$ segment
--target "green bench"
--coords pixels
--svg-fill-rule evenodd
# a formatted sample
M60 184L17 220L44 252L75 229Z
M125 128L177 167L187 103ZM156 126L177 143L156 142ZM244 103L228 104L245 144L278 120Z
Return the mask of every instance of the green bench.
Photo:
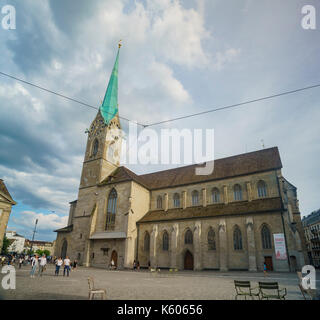
M245 300L249 297L252 299L254 299L254 297L259 297L259 291L257 292L254 291L259 288L251 288L251 286L250 281L242 281L234 280L236 295L235 299L237 300L238 296L244 296Z

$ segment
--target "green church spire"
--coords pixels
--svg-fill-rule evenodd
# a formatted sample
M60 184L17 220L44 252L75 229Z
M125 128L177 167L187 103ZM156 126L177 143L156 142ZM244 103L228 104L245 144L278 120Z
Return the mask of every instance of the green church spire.
M105 95L104 99L100 108L101 115L102 115L106 124L110 124L109 123L115 116L118 112L118 63L119 53L121 45L120 41L117 54L113 69L110 77L107 89Z

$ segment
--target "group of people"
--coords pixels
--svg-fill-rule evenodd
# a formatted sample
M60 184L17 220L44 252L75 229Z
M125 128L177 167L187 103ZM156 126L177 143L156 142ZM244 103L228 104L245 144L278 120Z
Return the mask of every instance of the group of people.
M133 265L133 270L140 270L140 265L139 261L134 260Z
M59 276L60 268L63 267L63 276L67 275L68 278L72 267L72 270L75 270L77 266L77 260L76 260L72 263L68 256L64 259L61 258L63 257L56 258L55 257L53 261L55 265L55 276ZM45 255L42 255L40 258L37 254L31 258L31 268L30 277L34 279L37 268L38 270L38 276L40 276L41 277L46 268L48 262Z

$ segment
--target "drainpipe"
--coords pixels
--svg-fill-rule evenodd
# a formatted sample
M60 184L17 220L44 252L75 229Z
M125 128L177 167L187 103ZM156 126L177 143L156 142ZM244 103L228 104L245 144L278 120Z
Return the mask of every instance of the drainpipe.
M291 271L291 267L289 253L287 242L287 240L284 221L283 214L283 212L286 211L284 208L283 202L282 195L280 187L280 184L278 174L277 176L277 181L278 189L281 200L281 218L283 229L285 241L285 243L287 254L287 259L289 270L290 273Z

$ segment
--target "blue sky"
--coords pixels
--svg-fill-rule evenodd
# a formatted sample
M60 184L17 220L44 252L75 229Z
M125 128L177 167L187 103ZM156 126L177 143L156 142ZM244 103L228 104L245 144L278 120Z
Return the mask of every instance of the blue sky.
M314 5L320 20L320 6L318 1L230 0L172 1L168 0L138 1L46 1L42 0L8 1L0 0L0 7L10 3L16 7L16 30L0 30L0 70L97 106L103 98L115 57L118 40L123 40L119 64L119 115L138 121L148 123L235 103L319 83L320 26L313 30L306 30L301 27L301 7L306 4ZM38 240L54 240L53 230L66 225L69 201L76 199L86 141L85 131L95 116L95 111L1 76L0 85L0 174L18 205L13 208L8 227L31 238L34 220L39 219ZM305 215L319 208L320 171L318 167L320 151L319 101L320 89L313 89L293 95L260 102L237 109L227 110L168 124L165 128L215 128L215 157L219 158L261 149L261 138L267 147L278 146L282 159L284 176L298 188L301 214ZM129 167L138 173L150 172L164 167L134 165Z

